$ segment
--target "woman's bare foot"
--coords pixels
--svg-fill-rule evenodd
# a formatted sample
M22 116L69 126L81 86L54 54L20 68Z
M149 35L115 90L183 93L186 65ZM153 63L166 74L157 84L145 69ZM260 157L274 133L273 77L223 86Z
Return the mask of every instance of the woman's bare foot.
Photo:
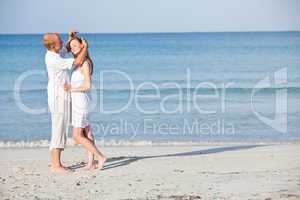
M98 167L94 164L88 164L81 169L86 170L93 170L97 168Z
M73 145L78 145L78 143L73 137L72 140Z
M105 163L107 159L105 156L100 156L98 159L98 167L100 171L104 166Z

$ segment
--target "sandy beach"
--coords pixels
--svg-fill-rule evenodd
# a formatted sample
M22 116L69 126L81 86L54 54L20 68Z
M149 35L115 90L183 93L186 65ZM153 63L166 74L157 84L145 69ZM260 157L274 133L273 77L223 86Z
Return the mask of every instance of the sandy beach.
M210 144L198 146L154 146L106 147L102 148L108 157L104 170L83 171L80 167L87 157L82 147L68 147L63 154L64 163L74 169L74 172L63 174L54 174L49 172L49 152L47 148L0 148L0 181L1 185L0 192L0 199L103 199L107 200L120 199L136 199L140 200L149 199L172 199L176 200L187 199L260 199L300 199L300 161L299 157L300 143L288 144L228 144Z

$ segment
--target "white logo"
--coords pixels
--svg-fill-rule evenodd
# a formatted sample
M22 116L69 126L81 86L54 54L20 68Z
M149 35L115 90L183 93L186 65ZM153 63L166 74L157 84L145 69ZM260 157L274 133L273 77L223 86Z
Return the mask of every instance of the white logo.
M264 79L258 82L255 86L252 91L251 98L251 108L254 114L264 123L278 131L282 133L287 133L287 89L285 86L287 83L287 68L282 68L274 73L274 83L272 86L270 76L265 77ZM275 115L273 119L262 115L255 110L253 103L253 98L255 93L260 90L267 88L276 88L275 97Z

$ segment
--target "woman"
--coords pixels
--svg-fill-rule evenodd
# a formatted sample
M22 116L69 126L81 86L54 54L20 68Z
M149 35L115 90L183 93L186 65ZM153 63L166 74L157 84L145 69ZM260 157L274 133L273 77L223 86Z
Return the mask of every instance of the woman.
M98 160L98 168L102 169L107 158L99 151L95 145L91 127L90 123L88 119L88 110L89 98L87 93L91 89L91 85L93 69L93 63L88 53L87 54L86 59L82 65L75 68L72 73L71 80L71 84L65 84L64 90L71 92L72 104L72 117L73 135L73 139L76 143L81 144L85 147L88 152L88 163L84 169L95 169L94 158ZM75 58L79 54L83 47L83 40L76 35L77 34L73 32L69 35L69 39L66 47L69 52L70 50Z

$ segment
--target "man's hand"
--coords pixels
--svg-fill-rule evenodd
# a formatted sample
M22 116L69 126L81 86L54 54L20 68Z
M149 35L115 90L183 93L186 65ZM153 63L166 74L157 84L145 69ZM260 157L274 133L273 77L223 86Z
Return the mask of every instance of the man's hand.
M64 84L64 89L66 92L70 92L71 90L71 84L67 83Z

